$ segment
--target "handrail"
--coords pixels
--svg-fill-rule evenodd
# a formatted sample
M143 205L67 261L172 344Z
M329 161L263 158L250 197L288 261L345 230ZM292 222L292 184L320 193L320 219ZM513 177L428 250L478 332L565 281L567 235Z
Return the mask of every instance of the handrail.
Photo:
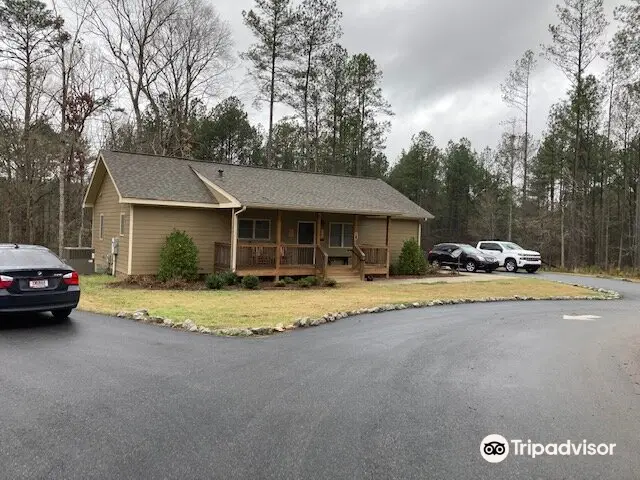
M364 280L365 276L365 259L366 257L364 253L354 241L352 252L357 257L358 263L357 264L361 280Z
M318 244L315 246L322 256L322 275L323 279L326 279L328 264L329 253L320 245Z

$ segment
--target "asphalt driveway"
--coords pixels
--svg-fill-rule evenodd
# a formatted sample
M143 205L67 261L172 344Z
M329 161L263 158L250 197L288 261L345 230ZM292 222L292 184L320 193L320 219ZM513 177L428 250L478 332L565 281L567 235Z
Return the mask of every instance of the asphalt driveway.
M0 469L1 478L305 479L414 478L594 478L638 479L640 471L640 284L580 278L580 282L616 289L626 295L624 300L607 302L537 302L450 306L347 318L330 325L263 338L229 339L190 334L103 316L75 312L69 322L52 325L47 317L4 319L0 332ZM616 444L613 456L529 457L510 455L501 464L488 464L480 455L480 440L490 433L541 443L572 441ZM566 320L562 316L587 314L601 317L592 321Z

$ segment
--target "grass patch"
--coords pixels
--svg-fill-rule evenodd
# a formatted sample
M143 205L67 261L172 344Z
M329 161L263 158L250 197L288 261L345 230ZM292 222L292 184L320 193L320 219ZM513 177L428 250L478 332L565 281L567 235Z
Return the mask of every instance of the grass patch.
M393 284L369 282L343 284L331 289L281 290L172 291L148 290L138 288L106 287L115 279L102 275L81 277L82 294L79 308L86 311L114 315L120 311L134 311L141 308L149 309L150 314L182 321L188 318L193 320L199 325L217 328L234 327L274 326L280 323L289 323L300 317L316 317L331 312L373 307L389 303L407 303L440 299L472 299L518 295L542 298L557 296L575 296L594 295L594 292L582 288L536 279L514 279L478 282L419 284Z

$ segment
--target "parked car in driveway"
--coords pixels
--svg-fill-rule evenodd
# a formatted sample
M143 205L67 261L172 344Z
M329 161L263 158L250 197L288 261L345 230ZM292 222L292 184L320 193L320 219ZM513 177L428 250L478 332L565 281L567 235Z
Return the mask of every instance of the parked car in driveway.
M32 245L0 244L0 313L37 312L50 311L56 319L63 319L68 317L73 309L77 307L80 297L79 277L76 271L66 264L47 248Z
M501 266L505 268L508 272L515 273L518 269L523 268L529 273L534 273L540 268L542 263L540 253L536 251L528 250L512 242L494 241L482 241L477 243L477 248L485 254L493 256L497 258Z
M477 249L468 244L448 243L443 243L435 246L428 254L428 260L434 267L445 266L453 268L462 268L469 272L474 272L478 270L483 270L490 273L499 267L498 261L495 257L484 254Z

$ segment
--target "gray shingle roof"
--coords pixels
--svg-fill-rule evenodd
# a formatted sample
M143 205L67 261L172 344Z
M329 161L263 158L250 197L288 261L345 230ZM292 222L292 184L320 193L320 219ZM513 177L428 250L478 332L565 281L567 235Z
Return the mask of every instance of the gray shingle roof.
M413 218L432 218L431 214L379 179L330 175L204 162L149 155L102 151L102 157L121 195L128 198L164 201L211 203L215 201L207 187L198 177L195 172L237 199L241 204L251 207L305 209L353 213L372 213ZM223 170L223 176L219 175L218 170Z

